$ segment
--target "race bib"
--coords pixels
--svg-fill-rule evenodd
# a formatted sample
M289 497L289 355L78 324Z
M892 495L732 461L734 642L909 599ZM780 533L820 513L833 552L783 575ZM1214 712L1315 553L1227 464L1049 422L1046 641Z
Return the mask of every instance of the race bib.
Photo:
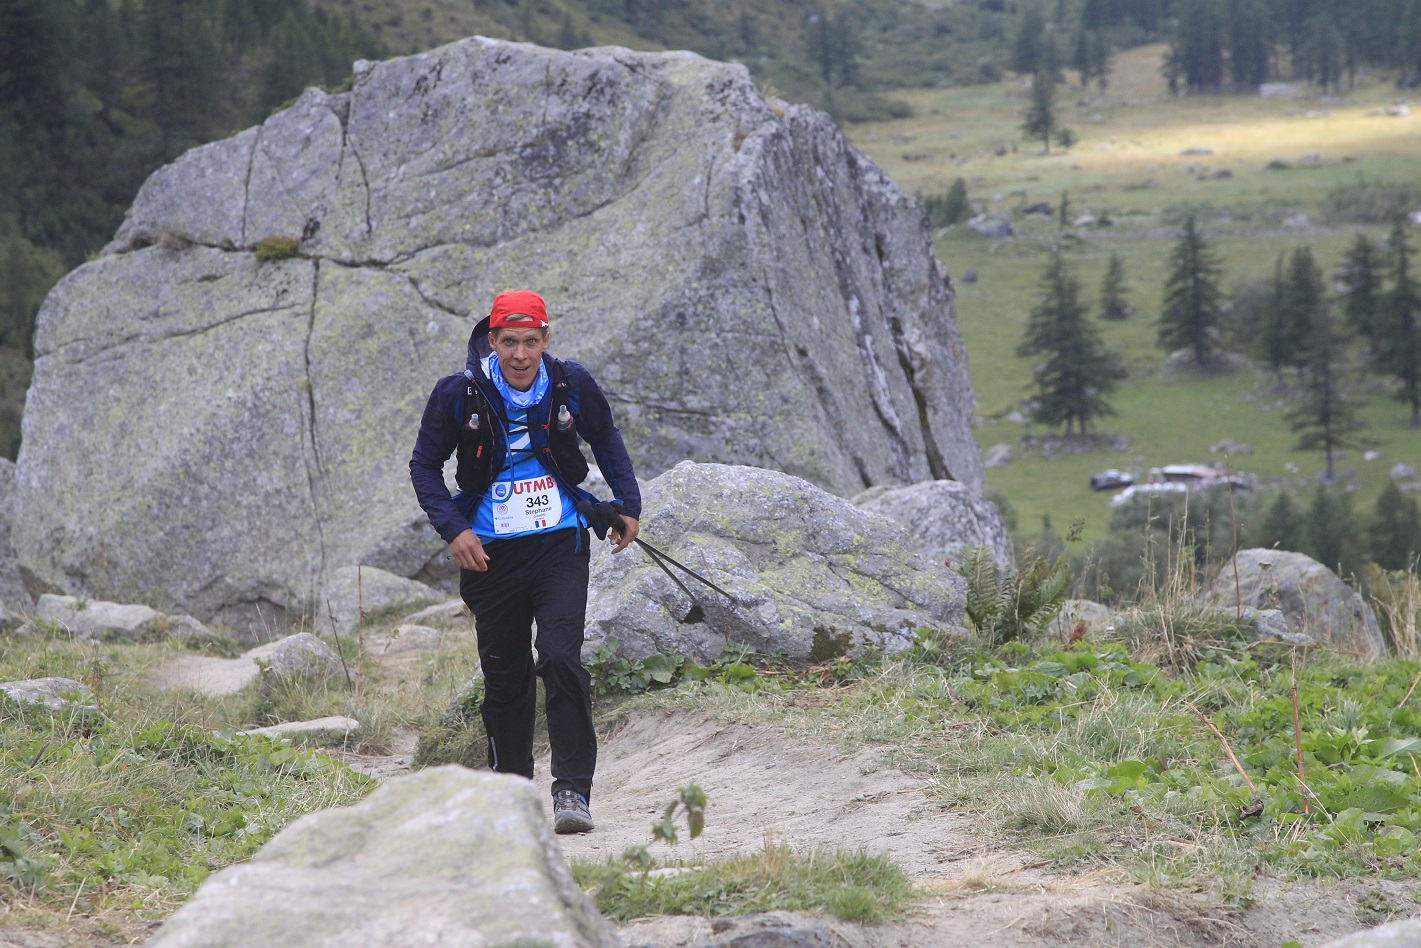
M502 536L531 532L555 526L562 520L562 505L559 491L553 476L545 476L513 481L497 481L490 487L493 521L495 534Z

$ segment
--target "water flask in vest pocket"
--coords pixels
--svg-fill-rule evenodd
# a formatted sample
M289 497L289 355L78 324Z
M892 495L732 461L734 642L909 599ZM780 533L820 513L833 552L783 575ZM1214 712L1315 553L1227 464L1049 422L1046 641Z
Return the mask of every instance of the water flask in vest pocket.
M475 412L470 415L465 425L466 430L471 431L477 431L480 426L480 418L479 414Z
M560 432L566 432L572 429L573 425L573 419L567 405L560 405L558 411L556 423L556 429Z

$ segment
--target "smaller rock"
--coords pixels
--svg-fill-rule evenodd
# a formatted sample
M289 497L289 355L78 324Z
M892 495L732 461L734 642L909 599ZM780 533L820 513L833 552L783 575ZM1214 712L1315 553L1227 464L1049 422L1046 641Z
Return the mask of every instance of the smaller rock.
M984 466L992 469L1007 467L1012 457L1012 445L1005 443L999 443L989 448L984 457Z
M710 924L715 937L708 943L715 948L848 948L850 943L829 928L797 913L772 913L716 919Z
M261 678L264 686L304 679L322 680L342 674L342 666L339 656L329 645L310 633L299 633L249 651L244 657L255 661L261 669Z
M1108 607L1090 600L1067 599L1048 629L1059 638L1067 638L1072 634L1078 623L1085 623L1085 632L1087 636L1099 636L1113 629L1115 620L1114 613Z
M85 602L71 596L44 594L36 605L35 617L67 630L80 639L96 639L104 641L136 642L158 631L163 621L162 614L145 605L128 605L102 601Z
M338 632L342 636L353 634L361 618L362 607L366 617L401 609L412 609L444 599L446 595L422 583L369 566L349 566L336 569L325 591L325 601L329 603Z
M1209 148L1191 147L1180 151L1180 156L1208 156L1213 154L1213 150Z
M1418 948L1421 944L1421 919L1414 918L1403 921L1389 923L1329 941L1321 948Z
M100 712L93 691L81 682L59 677L43 678L0 683L0 691L4 692L13 700L20 704L41 705L55 711L67 711Z
M407 623L396 627L392 630L374 633L366 639L366 648L370 652L378 655L427 652L435 652L444 647L446 632L429 626Z
M1264 98L1287 97L1297 96L1298 92L1298 88L1292 84L1278 82L1280 83L1265 83L1260 85L1258 91L1259 96Z
M1390 479L1394 481L1415 480L1419 477L1415 468L1409 465L1402 463L1397 463L1390 469L1389 474Z
M1012 237L1014 233L1011 223L1003 218L983 214L972 218L967 223L968 228L982 236L992 239L1004 239Z
M1302 213L1297 213L1289 216L1281 222L1281 226L1288 229L1297 230L1307 230L1312 228L1311 222L1307 215Z
M978 273L974 270L967 270L962 273L961 279L964 284L974 284L978 282Z
M1228 169L1218 169L1209 174L1209 180L1227 180L1233 178L1233 172Z
M1095 214L1087 213L1076 217L1072 222L1072 226L1077 227L1085 227L1094 226L1099 222Z
M1299 157L1299 164L1308 165L1313 165L1321 163L1322 157L1319 152L1310 152Z
M1375 449L1364 451L1363 460L1367 462L1373 462L1379 460L1382 456L1382 452Z
M192 616L185 614L169 615L167 634L171 640L180 642L195 641L199 642L212 641L215 637L214 633L204 624Z
M1249 455L1254 452L1250 445L1229 439L1223 439L1210 447L1210 453L1223 454L1231 456Z
M308 721L290 722L237 732L242 735L262 735L298 739L310 743L340 742L358 736L361 731L361 724L354 719L342 716L329 716Z
M440 626L457 621L468 622L472 621L472 617L466 605L462 599L456 599L430 606L405 616L402 622L410 624L435 625Z

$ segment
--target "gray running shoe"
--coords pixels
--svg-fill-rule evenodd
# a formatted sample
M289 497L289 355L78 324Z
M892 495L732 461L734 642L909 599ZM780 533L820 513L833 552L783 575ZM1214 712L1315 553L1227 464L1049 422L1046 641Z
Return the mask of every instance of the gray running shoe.
M594 823L587 803L575 790L565 789L554 794L554 829L556 834L568 834L586 832L594 829Z

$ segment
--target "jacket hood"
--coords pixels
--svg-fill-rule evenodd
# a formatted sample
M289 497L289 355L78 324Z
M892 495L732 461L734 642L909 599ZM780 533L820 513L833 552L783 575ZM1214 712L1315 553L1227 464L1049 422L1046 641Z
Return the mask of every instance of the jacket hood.
M488 342L491 318L486 315L472 331L468 344L466 366L467 371L482 372L480 364L485 357L491 353L491 348Z

